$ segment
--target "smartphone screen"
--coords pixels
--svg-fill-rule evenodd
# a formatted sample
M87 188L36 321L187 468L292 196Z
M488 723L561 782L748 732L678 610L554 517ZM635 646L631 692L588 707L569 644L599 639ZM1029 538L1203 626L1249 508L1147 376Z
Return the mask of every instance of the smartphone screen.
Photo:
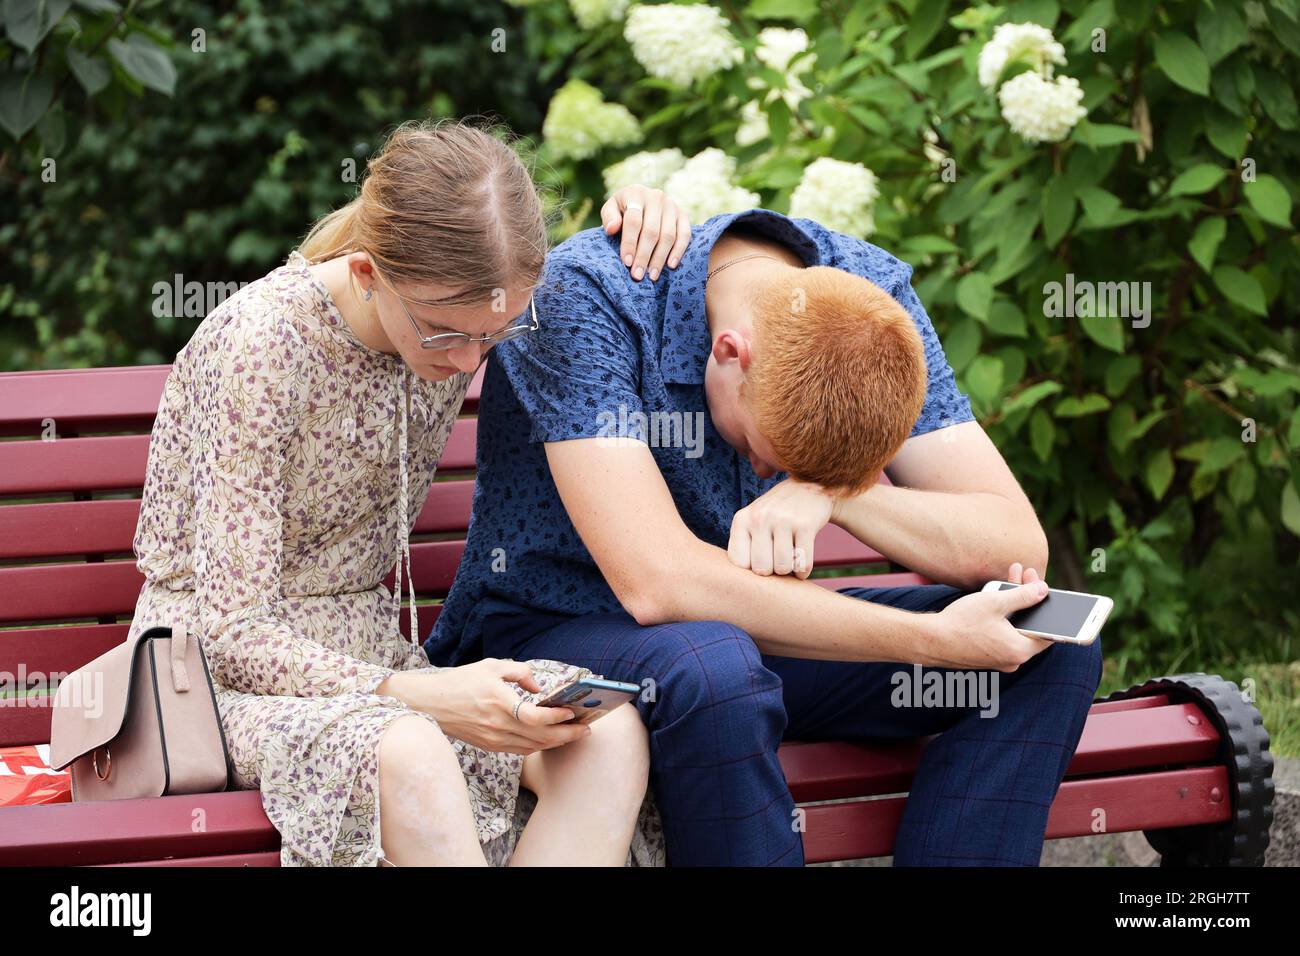
M1097 597L1051 590L1046 598L1035 606L1016 612L1009 617L1010 623L1018 629L1057 635L1071 638L1079 635L1096 604ZM1013 589L1016 585L1002 582L1000 590Z

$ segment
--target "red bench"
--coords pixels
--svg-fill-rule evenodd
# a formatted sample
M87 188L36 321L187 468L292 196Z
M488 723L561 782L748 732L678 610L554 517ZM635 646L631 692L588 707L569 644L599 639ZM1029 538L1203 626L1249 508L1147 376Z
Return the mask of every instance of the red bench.
M50 675L69 672L124 640L142 580L131 553L152 423L169 366L0 374L0 674ZM1093 706L1077 752L1050 814L1048 838L1143 829L1168 865L1260 865L1272 816L1272 760L1258 711L1228 682L1202 674L1149 682ZM264 814L256 791L145 800L0 808L0 864L278 865L278 836ZM787 743L779 753L793 796L806 810L804 844L809 863L890 854L911 777L926 740L897 743ZM474 466L476 387L467 400L415 529L411 555L417 593L424 599L443 597L454 577L470 512ZM826 586L921 583L923 578L889 567L881 556L832 527L816 542L819 568L873 566L883 574L820 579ZM46 697L0 700L0 747L49 741L50 718ZM421 613L422 625L433 620L436 607Z

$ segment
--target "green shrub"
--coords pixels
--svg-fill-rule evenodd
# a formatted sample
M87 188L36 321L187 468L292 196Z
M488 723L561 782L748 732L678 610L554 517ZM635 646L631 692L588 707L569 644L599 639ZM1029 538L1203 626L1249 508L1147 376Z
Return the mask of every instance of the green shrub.
M719 6L744 57L682 87L648 72L678 39L663 38L644 66L625 37L645 28L614 18L588 30L576 26L563 0L527 6L538 58L571 63L562 78L584 80L640 118L641 142L575 162L543 142L541 151L572 200L595 202L623 172L615 163L670 173L688 158L718 148L736 163L730 181L719 186L716 173L672 178L678 190L696 199L696 216L746 205L746 193L779 212L819 208L915 265L914 281L979 416L1036 503L1053 540L1052 579L1060 586L1101 590L1118 601L1108 649L1116 682L1164 670L1295 658L1300 421L1296 331L1300 264L1292 212L1300 147L1293 91L1300 45L1297 4L1054 0L967 8L941 0L864 4L769 0ZM1087 114L1058 142L1026 141L1010 129L996 94L979 83L980 52L1001 23L1036 23L1051 29L1069 59L1053 75L1078 80ZM1149 319L1098 306L1095 315L1056 314L1070 275L1075 283L1150 283ZM864 166L872 175L839 166L830 186L805 183L810 165L823 158ZM770 27L806 31L806 53L773 55L801 44L790 34L761 34ZM999 75L1005 85L1035 65L1011 61ZM873 185L880 195L865 211L859 208Z

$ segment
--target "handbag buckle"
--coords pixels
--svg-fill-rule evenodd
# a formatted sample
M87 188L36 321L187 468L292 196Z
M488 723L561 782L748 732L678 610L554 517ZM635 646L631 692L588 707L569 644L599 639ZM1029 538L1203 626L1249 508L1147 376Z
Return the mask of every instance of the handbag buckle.
M98 759L98 748L92 754L92 766L98 779L105 782L111 774L112 767L111 752L107 746L105 746L106 764L105 771L101 774Z

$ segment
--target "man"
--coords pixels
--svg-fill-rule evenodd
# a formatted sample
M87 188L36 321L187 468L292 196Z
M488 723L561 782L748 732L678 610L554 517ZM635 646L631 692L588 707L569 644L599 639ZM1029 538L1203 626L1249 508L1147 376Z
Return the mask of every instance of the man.
M1012 629L1005 615L1041 600L1046 587L1026 569L1023 588L962 595L997 577L1019 581L1023 568L1045 569L1048 546L1036 516L1002 458L975 420L911 285L909 267L868 243L763 209L715 217L695 229L677 270L654 284L632 280L620 263L616 241L594 229L578 234L552 252L536 299L541 329L496 349L489 362L481 403L476 499L467 548L454 586L425 650L440 665L481 657L562 659L647 688L637 705L651 734L652 784L662 818L670 864L802 864L797 818L775 753L782 739L898 738L940 734L925 750L896 840L895 862L902 864L1032 865L1038 863L1048 810L1076 745L1100 675L1100 649L1046 644ZM878 551L944 585L834 592L805 579L815 564L813 536L832 521ZM995 717L970 701L932 700L938 706L910 707L896 693L902 663L975 670L999 690ZM875 484L883 465L893 485Z

